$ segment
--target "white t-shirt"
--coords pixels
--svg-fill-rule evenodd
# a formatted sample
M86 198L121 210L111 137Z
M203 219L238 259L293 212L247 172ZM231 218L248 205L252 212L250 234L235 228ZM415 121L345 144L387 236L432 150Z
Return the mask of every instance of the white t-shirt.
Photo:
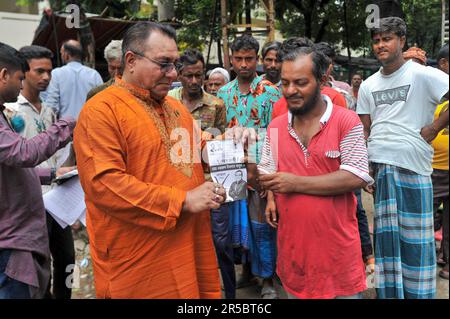
M444 95L449 91L449 78L447 74L433 67L426 67L409 60L397 71L389 75L383 75L380 70L362 83L359 92L357 104L357 114L369 114L372 122L370 135L368 141L369 162L388 164L407 169L421 175L432 175L432 166L433 148L421 137L420 132L423 127L433 122L435 109Z

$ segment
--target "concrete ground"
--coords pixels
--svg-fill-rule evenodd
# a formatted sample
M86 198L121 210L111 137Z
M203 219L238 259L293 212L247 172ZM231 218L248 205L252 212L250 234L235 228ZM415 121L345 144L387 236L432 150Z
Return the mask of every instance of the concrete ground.
M89 245L87 235L85 229L74 234L77 264L74 274L74 287L72 297L74 299L91 299L95 298L95 289L93 279L92 265L89 252ZM249 287L238 289L236 295L238 299L260 299L261 287L260 285L254 285ZM449 299L449 281L441 278L437 274L437 299ZM363 204L366 210L368 219L371 226L373 225L373 201L371 196L363 191ZM363 293L364 299L372 299L376 298L375 289L368 289ZM286 300L287 296L286 293L280 285L276 284L275 286L281 298ZM237 277L241 270L241 266L236 266ZM441 269L438 265L437 273Z
M438 272L443 268L439 266L437 268L437 290L436 299L449 299L449 281L441 278L438 276ZM260 298L261 287L259 286L253 286L240 289L237 290L237 298L242 299L256 299ZM362 192L363 200L363 205L366 211L370 226L373 226L373 200L372 196L367 193ZM365 299L372 299L376 298L376 293L374 288L368 289L362 294ZM279 293L281 298L285 299L287 296L285 292L281 286L277 285L276 284L276 288ZM241 269L238 265L236 272L240 273Z

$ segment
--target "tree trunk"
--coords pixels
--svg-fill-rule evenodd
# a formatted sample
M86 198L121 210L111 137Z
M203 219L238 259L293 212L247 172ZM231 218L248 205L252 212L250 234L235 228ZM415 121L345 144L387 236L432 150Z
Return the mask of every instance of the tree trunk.
M402 18L403 20L405 17L405 15L402 9L401 2L401 0L376 0L374 1L373 0L369 1L369 2L377 4L380 8L380 18L393 16Z
M174 0L159 0L158 3L158 20L161 22L171 21L174 17L175 16L174 9Z
M305 32L304 36L310 39L312 38L312 8L314 7L305 7L303 1L299 0L291 0L290 2L296 7L303 16L304 18L304 22Z
M218 0L214 0L214 8L213 15L211 20L209 32L210 34L210 40L208 46L208 50L206 63L205 67L209 65L210 56L212 45L216 36L215 37L216 23L217 21L216 16L219 2Z
M330 21L326 18L322 23L319 29L315 38L315 42L321 42L326 32L326 27L328 26L329 22Z
M228 29L227 27L230 22L228 19L228 15L227 0L221 0L221 23L223 42L223 51L224 59L223 64L225 69L229 70L230 68L229 46L228 37ZM222 50L221 49L220 41L218 41L218 47L219 61L221 62L222 59L221 54Z
M241 24L242 22L242 20L238 20L242 18L238 13L241 10L242 6L242 0L236 1L227 1L229 0L226 1L227 9L229 6L230 10L230 15L229 22L232 24Z
M305 37L312 39L312 16L310 11L306 11L303 13L304 19L305 33Z
M348 82L351 83L351 75L350 68L351 58L351 54L349 38L348 18L347 11L347 2L348 1L344 0L343 6L344 10L344 22L345 40L347 49L348 61L348 70L349 68L348 77Z
M223 50L221 43L221 41L220 36L217 41L217 47L218 61L220 66L224 65L222 54L222 48Z
M251 24L251 5L250 0L245 0L245 12L246 24ZM252 32L252 28L247 26L246 31L251 34Z

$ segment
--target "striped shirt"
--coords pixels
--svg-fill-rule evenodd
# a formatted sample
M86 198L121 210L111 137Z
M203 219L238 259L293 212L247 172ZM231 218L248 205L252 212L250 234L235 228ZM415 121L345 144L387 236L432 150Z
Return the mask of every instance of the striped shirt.
M327 196L312 195L301 193L275 193L276 208L279 216L277 238L278 242L277 261L277 273L283 283L284 290L300 299L313 298L331 298L356 294L366 289L366 281L356 214L356 198L352 191L343 193ZM293 115L288 113L278 117L270 123L262 154L262 159L258 168L261 173L283 172L299 176L323 176L341 170L348 171L369 183L374 183L368 172L368 159L361 122L357 114L332 103L330 98L322 96L328 106L320 120L320 131L312 137L307 146L303 144L293 128Z
M326 157L331 158L340 158L341 164L339 169L348 171L361 178L369 184L373 184L373 180L369 175L367 147L366 148L362 123L359 122L349 130L339 144L339 150L330 150L325 153ZM273 147L270 139L272 135L268 134L265 139L260 162L258 166L259 170L265 173L276 173L278 170L276 158L272 151ZM306 168L309 164L308 159L310 155L307 147L303 144L293 128L293 115L289 111L288 116L288 124L287 129L290 135L298 144L303 152ZM325 95L321 95L327 104L327 108L320 120L322 129L330 119L333 109L333 104L330 98Z

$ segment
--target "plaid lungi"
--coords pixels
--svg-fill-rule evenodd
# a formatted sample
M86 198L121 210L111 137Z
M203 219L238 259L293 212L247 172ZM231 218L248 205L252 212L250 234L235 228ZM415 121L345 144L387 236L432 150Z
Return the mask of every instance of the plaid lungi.
M376 182L374 226L375 268L375 282L378 298L421 299L434 298L436 291L436 257L433 224L433 190L430 176L419 175L411 171L394 166L383 164L375 164Z

